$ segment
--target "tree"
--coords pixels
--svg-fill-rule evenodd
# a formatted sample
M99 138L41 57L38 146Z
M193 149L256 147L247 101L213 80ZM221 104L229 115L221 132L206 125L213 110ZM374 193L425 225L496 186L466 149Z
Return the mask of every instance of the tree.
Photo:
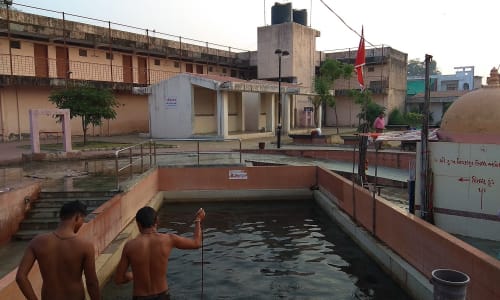
M70 118L81 117L82 127L84 139L84 144L86 144L86 136L89 125L100 126L103 119L115 119L116 115L115 108L119 106L112 91L107 89L99 89L87 86L77 86L53 91L49 97L49 101L55 104L60 109L70 109Z
M385 111L385 107L379 105L372 100L372 92L366 89L364 90L351 90L350 94L356 104L360 105L360 113L357 114L358 120L358 132L365 133L361 135L359 145L359 153L358 176L358 183L366 179L366 166L367 162L366 155L367 151L368 137L366 134L373 123L377 115Z
M316 127L320 127L319 120L319 107L324 104L334 108L336 119L337 134L339 132L338 125L338 119L335 100L333 93L333 88L335 80L342 78L347 79L352 76L354 69L353 65L343 63L337 60L327 59L321 64L319 75L314 80L314 90L316 95L310 98L314 107L315 117L315 123Z
M422 62L418 59L412 59L408 62L407 69L407 75L410 76L418 76L422 77L425 76L425 69L424 62ZM439 70L437 68L437 62L433 59L430 64L430 74L433 75L441 74Z

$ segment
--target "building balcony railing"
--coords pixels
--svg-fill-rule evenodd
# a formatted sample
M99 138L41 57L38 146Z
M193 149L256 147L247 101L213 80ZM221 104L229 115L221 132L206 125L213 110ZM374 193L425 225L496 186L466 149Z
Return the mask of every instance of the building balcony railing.
M388 90L389 86L389 81L387 76L365 76L364 80L366 88L370 90L374 94L386 94ZM336 96L344 95L348 95L348 91L354 89L359 89L360 87L356 77L345 80L341 79L336 80L334 86Z
M58 59L37 58L30 56L24 56L4 54L0 56L0 75L7 75L46 78L70 79L77 80L100 81L119 83L125 83L141 85L153 84L171 78L180 72L176 71L169 71L151 68L131 67L125 67L121 65L111 64L104 64L76 61L70 61Z

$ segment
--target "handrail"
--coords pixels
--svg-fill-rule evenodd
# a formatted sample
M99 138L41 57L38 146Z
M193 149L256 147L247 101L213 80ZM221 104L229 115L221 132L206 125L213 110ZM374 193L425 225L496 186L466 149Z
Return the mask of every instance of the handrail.
M164 139L153 139L119 149L115 151L115 166L116 186L117 190L120 190L120 173L125 170L129 169L129 178L133 177L133 171L134 165L138 162L140 162L140 172L141 174L157 163L157 156L163 155L156 150L159 148L157 142L196 142L196 151L177 151L172 153L175 154L196 153L198 167L200 164L200 154L231 154L235 151L200 151L200 143L207 142L224 142L237 141L239 144L239 162L242 163L242 141L238 138L168 138ZM128 158L128 162L123 166L121 168L119 162L120 158ZM149 166L145 168L144 160L149 156ZM144 146L148 146L149 150L144 154ZM120 157L121 153L125 153L128 155Z

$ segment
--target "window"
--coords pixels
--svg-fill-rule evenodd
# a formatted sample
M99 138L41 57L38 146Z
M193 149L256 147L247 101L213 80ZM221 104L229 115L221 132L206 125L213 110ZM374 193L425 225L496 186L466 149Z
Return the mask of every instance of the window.
M458 90L458 88L457 84L451 83L450 84L446 84L446 90L449 91L453 91Z
M375 68L372 66L367 68L368 72L374 72Z
M86 57L87 57L87 50L83 49L79 49L79 56Z
M176 61L174 63L174 67L176 68L180 68L180 63Z
M203 74L203 66L201 65L196 65L196 73L199 74Z
M208 69L209 72L213 72L213 67L211 66L209 66Z
M154 65L155 65L159 66L160 64L160 59L154 59Z
M107 52L106 55L106 59L108 59L112 60L113 58L113 53Z
M193 65L191 64L186 64L186 72L191 73L193 73Z
M10 41L10 47L16 49L21 49L21 46L20 41Z
M237 77L237 70L231 70L231 75L229 76L233 77Z
M469 90L469 84L468 83L464 83L463 86L463 90L465 91Z
M222 71L222 73L226 74L227 72L226 68L223 68Z

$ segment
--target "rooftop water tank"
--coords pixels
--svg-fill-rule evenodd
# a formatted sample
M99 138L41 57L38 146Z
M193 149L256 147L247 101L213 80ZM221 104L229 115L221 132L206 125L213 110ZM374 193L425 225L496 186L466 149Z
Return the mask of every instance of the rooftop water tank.
M279 4L281 3L276 3L272 6L271 17L271 21L272 25L273 25L290 22L292 21L292 5L291 3Z
M306 26L307 26L307 11L306 9L296 10L298 9L293 9L293 22Z

